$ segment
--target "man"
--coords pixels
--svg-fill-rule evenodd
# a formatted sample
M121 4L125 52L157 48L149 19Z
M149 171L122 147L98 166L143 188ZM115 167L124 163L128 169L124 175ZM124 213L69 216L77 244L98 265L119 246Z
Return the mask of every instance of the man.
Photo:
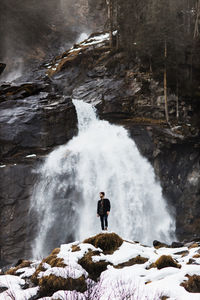
M102 230L107 230L108 228L108 218L110 211L111 206L110 203L109 199L103 198L105 197L105 193L104 192L100 192L100 200L98 201L97 208L97 217L100 217L101 225Z

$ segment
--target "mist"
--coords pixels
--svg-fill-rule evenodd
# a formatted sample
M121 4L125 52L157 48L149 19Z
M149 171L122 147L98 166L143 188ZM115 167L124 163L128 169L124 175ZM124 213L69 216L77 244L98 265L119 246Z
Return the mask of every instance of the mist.
M93 14L93 20L89 19L90 4L88 0L17 0L1 0L0 7L0 62L4 63L7 65L3 75L5 79L10 81L22 73L29 68L31 68L41 62L51 58L51 57L60 53L65 48L69 48L80 36L82 32L88 34L94 30L98 30L102 26L101 21L96 21ZM96 2L102 3L102 0L97 0Z

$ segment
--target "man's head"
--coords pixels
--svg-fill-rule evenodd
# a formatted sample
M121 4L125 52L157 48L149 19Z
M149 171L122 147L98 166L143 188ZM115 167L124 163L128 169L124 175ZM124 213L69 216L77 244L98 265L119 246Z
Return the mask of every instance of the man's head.
M104 192L100 192L100 198L103 199L105 195L105 193Z

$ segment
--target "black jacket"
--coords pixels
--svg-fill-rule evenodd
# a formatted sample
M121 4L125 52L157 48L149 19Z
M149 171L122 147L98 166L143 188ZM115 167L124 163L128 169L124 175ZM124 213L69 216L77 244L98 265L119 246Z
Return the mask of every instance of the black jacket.
M104 198L106 199L100 200L98 201L97 208L97 214L102 215L106 215L109 210L110 212L111 207L109 199L108 199Z

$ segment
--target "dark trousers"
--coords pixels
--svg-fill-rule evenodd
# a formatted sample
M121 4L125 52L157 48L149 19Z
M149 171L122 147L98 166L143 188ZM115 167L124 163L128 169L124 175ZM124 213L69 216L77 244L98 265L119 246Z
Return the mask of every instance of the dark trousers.
M102 230L104 230L106 226L107 229L108 225L108 216L106 215L100 215L101 226ZM105 222L105 227L104 225Z

